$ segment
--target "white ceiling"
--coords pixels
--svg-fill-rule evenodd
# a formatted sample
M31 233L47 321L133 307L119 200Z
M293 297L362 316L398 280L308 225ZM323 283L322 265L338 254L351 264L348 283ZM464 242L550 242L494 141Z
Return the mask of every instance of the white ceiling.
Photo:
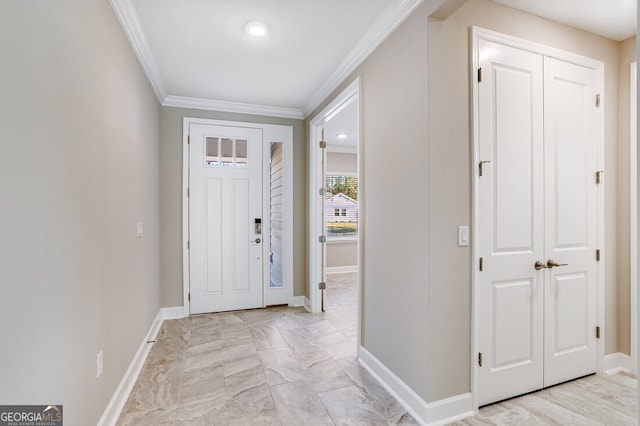
M356 102L352 101L342 109L324 125L325 135L324 139L327 141L327 147L329 151L338 152L346 152L353 153L357 152L357 136L356 131L358 123L357 106ZM338 133L344 133L345 138L338 138Z
M110 0L159 98L163 105L188 107L296 118L303 118L319 105L423 0ZM491 0L499 3L617 40L623 40L636 33L636 0ZM264 21L270 31L264 39L253 39L244 32L246 24L253 20Z

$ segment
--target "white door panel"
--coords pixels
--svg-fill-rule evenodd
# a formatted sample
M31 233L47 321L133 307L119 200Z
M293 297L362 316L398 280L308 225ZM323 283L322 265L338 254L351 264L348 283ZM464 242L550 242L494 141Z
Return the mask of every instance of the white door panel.
M263 160L262 131L257 129L198 124L190 124L189 210L190 270L191 313L200 313L263 307L263 235L256 233L255 220L263 217Z
M597 228L596 211L595 159L597 110L595 103L596 89L596 74L594 70L554 59L545 58L545 115L546 217L545 222L546 236L545 259L568 265L548 269L545 328L545 372L544 385L548 386L595 372L597 361L595 328L596 324L596 232Z
M491 162L483 164L483 174L479 182L480 255L483 259L483 271L480 275L480 351L483 355L483 366L479 370L479 401L481 405L542 387L543 352L541 342L543 330L543 275L532 266L543 256L543 211L542 128L543 108L542 89L542 60L540 56L481 40L483 80L479 87L480 160Z

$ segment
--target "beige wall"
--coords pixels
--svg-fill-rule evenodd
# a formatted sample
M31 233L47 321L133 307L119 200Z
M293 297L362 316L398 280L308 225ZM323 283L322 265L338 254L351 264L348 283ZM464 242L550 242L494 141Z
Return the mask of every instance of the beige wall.
M182 259L182 175L183 117L189 117L283 125L293 126L293 154L294 166L293 175L294 221L293 225L294 241L294 295L304 295L307 281L306 262L306 185L305 166L306 149L303 120L288 119L168 107L161 107L160 149L160 217L162 233L161 238L160 269L163 300L163 306L183 306Z
M332 152L327 152L326 169L329 172L354 173L358 173L357 166L357 154Z
M65 425L96 425L161 306L158 257L159 243L158 193L159 139L159 104L107 0L71 0L62 2L7 1L0 4L0 49L3 59L0 69L0 282L0 401L4 404L64 404ZM104 350L104 374L96 381L96 354ZM136 222L144 223L144 237L136 239Z
M620 43L620 56L618 80L619 84L618 113L618 173L617 177L618 191L618 238L617 245L618 261L617 280L618 284L617 293L617 306L618 310L617 323L617 350L630 355L630 254L629 250L630 240L630 205L629 201L630 187L629 139L630 135L630 64L636 60L636 37L634 36Z

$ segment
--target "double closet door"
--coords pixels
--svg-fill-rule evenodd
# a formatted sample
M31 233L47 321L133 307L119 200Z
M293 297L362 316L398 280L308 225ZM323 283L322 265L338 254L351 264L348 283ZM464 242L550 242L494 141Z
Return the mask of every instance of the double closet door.
M483 162L477 188L479 236L478 254L482 259L482 271L478 275L479 321L479 361L478 374L479 404L483 405L539 389L595 372L597 367L596 334L598 187L596 180L600 113L597 70L490 41L479 39L478 44L482 80L478 83L478 109L479 159Z

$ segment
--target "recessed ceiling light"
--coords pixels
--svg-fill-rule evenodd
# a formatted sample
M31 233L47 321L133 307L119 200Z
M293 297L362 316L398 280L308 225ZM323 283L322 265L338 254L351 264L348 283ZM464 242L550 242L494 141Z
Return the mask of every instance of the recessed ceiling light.
M267 28L265 24L261 22L257 21L252 21L247 24L245 28L245 31L250 35L257 38L264 37L267 33Z
M346 132L341 132L337 133L337 138L340 139L346 139L347 137L347 136Z

